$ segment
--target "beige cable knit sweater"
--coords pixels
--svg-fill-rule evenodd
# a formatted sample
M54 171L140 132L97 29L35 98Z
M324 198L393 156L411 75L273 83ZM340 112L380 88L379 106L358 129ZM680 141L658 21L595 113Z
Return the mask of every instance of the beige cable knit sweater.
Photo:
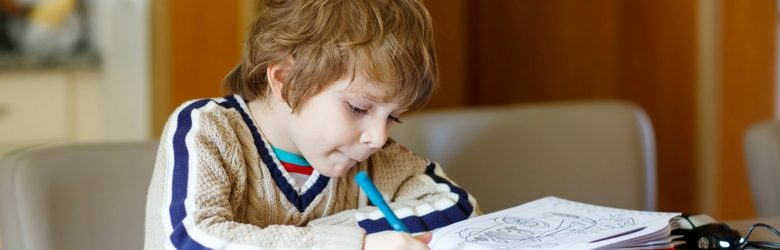
M257 130L257 124L247 112L246 104L239 95L222 98L197 100L185 103L172 114L164 130L147 199L145 248L209 249L361 249L365 234L392 229L378 209L370 204L353 179L358 170L366 170L396 213L413 232L429 231L477 215L479 211L475 199L447 179L438 165L415 155L391 140L381 150L349 171L343 178L329 178L316 172L298 189L279 162L265 139Z

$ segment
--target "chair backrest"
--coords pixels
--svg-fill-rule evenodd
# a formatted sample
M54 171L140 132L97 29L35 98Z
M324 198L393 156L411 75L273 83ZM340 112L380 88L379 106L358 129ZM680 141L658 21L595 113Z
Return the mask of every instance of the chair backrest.
M130 143L69 144L38 147L11 153L0 161L0 234L4 250L91 249L143 249L145 201L156 153L156 142Z
M495 211L549 195L607 206L633 209L656 210L656 178L655 145L652 126L646 114L638 107L632 104L616 101L589 101L582 102L550 103L424 112L405 117L402 124L395 126L391 133L393 138L418 154L440 163L449 177L475 196L484 212Z
M760 217L776 216L780 214L780 122L776 121L769 121L756 124L748 128L747 132L744 138L744 146L747 169L750 186L757 214Z

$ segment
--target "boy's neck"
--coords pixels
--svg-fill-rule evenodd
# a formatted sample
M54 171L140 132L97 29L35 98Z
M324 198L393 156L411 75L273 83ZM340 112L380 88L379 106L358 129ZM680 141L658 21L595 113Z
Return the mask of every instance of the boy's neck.
M256 122L260 133L264 135L271 145L280 149L293 153L300 154L300 152L290 138L287 132L289 117L291 115L291 111L287 104L276 100L272 98L258 98L251 101L247 104L250 114Z

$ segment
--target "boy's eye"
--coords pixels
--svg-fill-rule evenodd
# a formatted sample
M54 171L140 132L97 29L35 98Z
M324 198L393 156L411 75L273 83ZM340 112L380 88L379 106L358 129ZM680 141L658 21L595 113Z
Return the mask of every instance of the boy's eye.
M348 110L355 113L362 114L366 114L367 112L367 110L359 108L355 106L350 103L346 103L347 107Z
M361 114L367 114L368 112L367 110L359 108L355 106L348 102L346 104L347 109L352 112L354 113ZM397 117L391 115L386 118L390 121L398 123L402 123L402 121Z
M398 117L392 116L388 116L388 120L398 123L402 123L402 122Z

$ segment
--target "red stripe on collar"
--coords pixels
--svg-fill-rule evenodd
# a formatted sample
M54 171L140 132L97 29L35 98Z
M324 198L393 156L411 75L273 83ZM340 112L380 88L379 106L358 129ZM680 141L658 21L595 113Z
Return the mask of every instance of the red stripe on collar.
M291 163L280 161L283 166L287 172L294 173L304 174L307 175L311 175L313 171L313 167L309 166L304 166L298 165Z

